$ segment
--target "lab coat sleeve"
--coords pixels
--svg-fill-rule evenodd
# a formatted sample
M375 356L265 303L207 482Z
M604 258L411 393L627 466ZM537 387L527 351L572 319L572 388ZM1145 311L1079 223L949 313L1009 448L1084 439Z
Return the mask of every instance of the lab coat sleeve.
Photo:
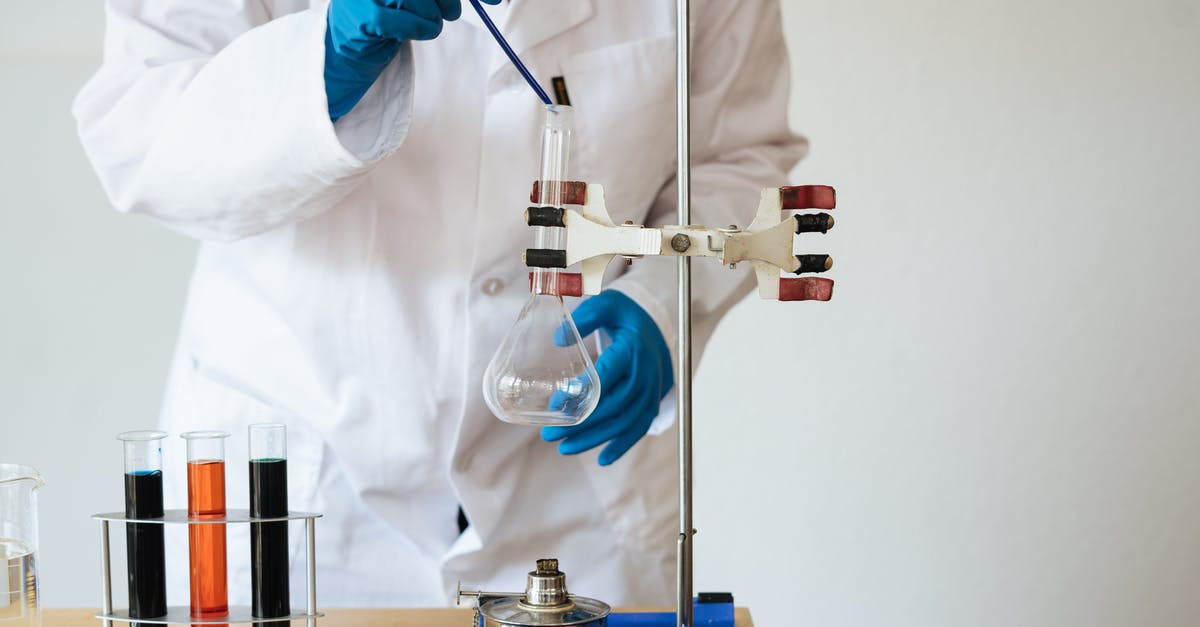
M691 199L692 223L718 228L735 224L746 226L755 213L761 188L787 185L789 172L807 151L807 141L790 130L787 118L790 86L788 56L782 33L778 0L745 0L738 2L712 0L696 4L693 31L691 123L692 190ZM693 320L693 366L698 362L704 347L721 317L752 289L753 273L743 266L731 271L707 257L692 260ZM677 265L673 259L644 259L609 285L636 300L654 319L671 349L673 365L677 363ZM647 213L646 225L677 223L676 185L673 180L666 184ZM663 432L674 419L674 391L665 398L650 433Z
M411 46L406 45L356 107L335 125L329 121L324 80L325 5L274 16L266 0L109 0L106 6L107 25L103 65L79 93L73 108L81 140L108 196L119 211L150 216L176 230L196 238L229 241L315 216L335 206L368 174L374 164L401 145L410 120L413 70Z

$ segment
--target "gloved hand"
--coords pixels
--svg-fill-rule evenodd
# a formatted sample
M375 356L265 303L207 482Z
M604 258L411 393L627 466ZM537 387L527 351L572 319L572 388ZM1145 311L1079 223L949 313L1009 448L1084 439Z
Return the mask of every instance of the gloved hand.
M443 20L454 21L461 16L461 0L332 0L327 15L324 78L331 120L336 121L354 107L394 57L404 40L430 40L441 34ZM498 4L501 0L482 0L489 4Z
M540 436L547 441L563 440L558 446L559 453L566 455L577 454L608 442L598 459L600 465L606 466L614 462L632 447L647 431L658 412L659 404L673 386L673 372L669 349L655 322L637 303L619 291L607 290L580 303L572 315L581 336L585 337L598 329L604 329L611 339L611 345L601 353L595 365L601 381L601 395L596 408L582 424L566 427L543 426ZM561 331L553 339L562 346L571 339Z

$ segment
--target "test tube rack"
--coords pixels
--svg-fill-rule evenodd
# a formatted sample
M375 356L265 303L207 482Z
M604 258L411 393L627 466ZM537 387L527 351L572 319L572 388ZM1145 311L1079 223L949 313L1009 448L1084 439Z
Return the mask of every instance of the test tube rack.
M95 514L91 517L100 522L102 567L103 609L93 616L103 621L105 627L112 627L113 622L165 625L244 624L305 620L308 627L315 627L317 619L325 614L316 609L315 520L323 514L305 512L289 511L287 517L263 518L252 518L246 509L229 509L224 517L199 520L189 516L186 509L165 510L163 517L150 519L128 517L122 512ZM306 603L305 612L270 618L252 616L252 609L247 606L230 606L227 614L215 617L198 618L191 616L190 606L169 606L167 614L152 618L135 618L130 616L128 610L113 609L110 540L110 522L177 525L266 523L300 520L305 521Z

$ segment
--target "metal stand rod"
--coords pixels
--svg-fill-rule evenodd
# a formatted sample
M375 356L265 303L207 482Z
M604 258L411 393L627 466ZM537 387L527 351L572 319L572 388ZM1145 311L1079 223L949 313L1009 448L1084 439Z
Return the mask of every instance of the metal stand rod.
M691 274L690 257L681 256L678 261L678 327L677 350L678 357L677 406L679 442L679 510L680 520L677 561L677 627L691 627L693 623L693 584L692 455ZM677 0L677 135L677 204L679 225L685 226L691 223L690 198L690 0Z
M306 623L308 627L314 627L316 623L316 575L315 552L315 518L306 518L305 523L306 549L306 612L308 616Z
M109 521L105 520L100 520L101 525L102 581L103 594L102 601L102 610L105 615L111 615L113 611L110 557ZM105 619L103 622L106 627L111 627L112 621Z

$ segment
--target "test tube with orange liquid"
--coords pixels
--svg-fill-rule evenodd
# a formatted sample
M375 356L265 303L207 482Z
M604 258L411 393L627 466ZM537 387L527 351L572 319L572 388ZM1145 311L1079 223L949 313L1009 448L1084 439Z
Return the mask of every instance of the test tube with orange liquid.
M191 616L197 618L221 617L228 613L226 532L224 524L189 524ZM187 443L188 515L193 520L220 519L226 515L224 440L230 433L219 431L193 431L180 435Z

